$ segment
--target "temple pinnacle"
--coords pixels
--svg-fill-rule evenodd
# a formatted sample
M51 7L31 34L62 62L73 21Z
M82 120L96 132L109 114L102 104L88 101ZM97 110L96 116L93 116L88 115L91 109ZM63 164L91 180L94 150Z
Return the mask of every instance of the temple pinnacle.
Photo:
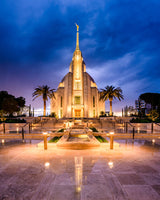
M77 33L76 44L76 50L79 50L79 26L76 24L77 29Z

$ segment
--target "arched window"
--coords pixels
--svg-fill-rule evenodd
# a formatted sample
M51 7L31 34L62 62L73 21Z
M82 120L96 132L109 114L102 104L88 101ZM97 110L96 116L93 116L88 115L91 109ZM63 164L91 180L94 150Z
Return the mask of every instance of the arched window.
M95 107L95 96L93 96L93 107Z
M63 97L61 95L60 107L63 107Z

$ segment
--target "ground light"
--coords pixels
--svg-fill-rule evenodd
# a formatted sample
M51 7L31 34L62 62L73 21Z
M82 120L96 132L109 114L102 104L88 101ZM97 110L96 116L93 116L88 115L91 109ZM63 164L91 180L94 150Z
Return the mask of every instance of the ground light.
M110 161L109 160L108 165L112 170L113 166L113 163L114 162Z
M45 165L44 163L45 168L49 168L50 164L49 162L45 162Z
M154 147L155 143L155 139L152 139L152 144Z
M113 149L113 144L114 132L110 132L110 149Z

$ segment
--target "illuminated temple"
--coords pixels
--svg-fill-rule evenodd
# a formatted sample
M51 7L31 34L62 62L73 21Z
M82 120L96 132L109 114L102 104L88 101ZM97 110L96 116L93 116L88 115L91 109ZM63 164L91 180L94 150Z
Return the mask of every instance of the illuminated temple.
M55 93L55 100L53 97L51 100L51 113L55 112L59 119L60 118L94 118L99 116L101 112L101 111L105 112L105 104L103 101L99 101L99 99L100 93L94 80L86 71L86 66L82 56L82 54L79 48L79 27L80 26L76 25L77 27L76 48L73 54L73 57L69 67L69 72L67 73L59 84L58 88Z

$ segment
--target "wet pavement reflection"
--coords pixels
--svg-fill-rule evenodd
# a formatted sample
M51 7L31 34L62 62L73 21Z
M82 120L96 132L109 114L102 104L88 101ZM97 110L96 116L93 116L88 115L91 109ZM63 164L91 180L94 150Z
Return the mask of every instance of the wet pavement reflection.
M158 139L152 140L135 140L128 139L124 140L116 140L120 145L120 148L111 150L104 148L89 150L68 150L53 148L46 151L37 147L33 141L25 141L25 143L16 143L15 145L7 146L7 142L0 140L1 145L0 150L0 199L29 199L48 200L52 199L57 200L105 200L112 199L123 200L128 199L139 200L160 199L160 147Z

